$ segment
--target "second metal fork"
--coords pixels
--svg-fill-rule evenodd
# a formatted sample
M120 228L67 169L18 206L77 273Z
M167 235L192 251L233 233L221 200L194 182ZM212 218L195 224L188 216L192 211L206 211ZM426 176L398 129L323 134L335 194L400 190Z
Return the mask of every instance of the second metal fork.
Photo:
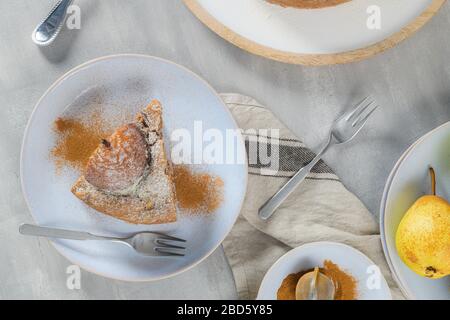
M150 232L146 231L137 233L131 236L122 238L116 237L109 237L94 235L87 232L67 230L59 229L27 224L22 224L19 228L19 232L24 235L40 236L43 237L64 239L79 240L105 240L124 244L132 248L138 253L149 256L185 256L185 247L179 245L186 243L186 240L156 232Z
M342 144L351 140L358 134L374 111L376 110L378 106L374 100L369 95L354 108L346 112L336 120L333 124L329 134L328 140L322 149L313 160L295 174L281 189L260 208L258 214L261 219L266 220L270 218L274 212L281 204L306 177L331 146L338 144Z

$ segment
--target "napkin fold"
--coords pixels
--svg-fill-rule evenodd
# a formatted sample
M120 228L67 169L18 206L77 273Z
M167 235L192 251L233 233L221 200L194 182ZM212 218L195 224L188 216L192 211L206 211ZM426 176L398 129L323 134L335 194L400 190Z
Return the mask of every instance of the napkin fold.
M257 214L259 207L283 186L294 173L313 159L316 155L299 140L267 109L252 98L237 94L221 94L222 98L229 108L239 126L243 131L246 146L249 157L249 174L247 194L239 217L231 232L222 244L233 273L239 297L243 299L255 299L263 277L276 260L291 249L310 242L321 241L332 241L347 244L361 251L377 264L390 286L394 300L403 298L391 275L383 254L378 225L372 215L355 195L348 191L331 169L322 160L316 165L301 186L297 188L281 206L270 220L262 221ZM278 170L274 170L273 165L264 157L254 157L262 150L263 155L268 154L272 151L278 154L279 160L276 164Z

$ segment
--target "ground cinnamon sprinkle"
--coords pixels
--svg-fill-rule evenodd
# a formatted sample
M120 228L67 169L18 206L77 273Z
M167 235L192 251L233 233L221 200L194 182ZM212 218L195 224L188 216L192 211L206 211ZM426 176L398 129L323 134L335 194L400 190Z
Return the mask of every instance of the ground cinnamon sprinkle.
M282 282L282 283L277 292L277 300L296 300L296 287L299 280L303 275L313 270L305 270L307 271L302 271L298 273L293 274L289 274Z
M214 176L206 173L196 173L191 171L187 166L181 165L176 165L174 168L174 180L178 204L180 208L185 210L190 213L195 214L209 214L214 212L220 205L222 201L224 181L219 177Z
M340 269L339 266L328 260L325 260L323 268L320 268L320 272L326 275L334 282L336 289L335 300L357 300L357 281L349 274ZM277 300L296 300L295 292L298 281L303 275L314 270L310 269L297 273L288 275L283 281L277 292Z
M57 169L60 170L65 164L79 170L83 170L90 156L98 146L102 139L109 136L111 134L102 125L102 120L99 114L94 113L89 120L84 121L79 119L69 118L58 118L54 124L54 130L57 135L57 141L55 146L51 151L51 156L54 158Z
M324 261L324 274L328 276L332 279L335 284L336 289L336 300L357 300L357 283L355 279L350 275L340 269L339 266L328 260Z
M88 120L72 118L58 118L54 124L54 130L57 136L56 146L51 150L51 156L54 160L58 171L67 165L82 172L86 165L88 160L103 139L110 136L112 131L105 123L99 113L91 114ZM175 165L173 175L178 205L182 209L191 214L210 214L217 210L221 204L223 199L223 180L219 177L205 173L200 173L192 172L187 166L181 165Z

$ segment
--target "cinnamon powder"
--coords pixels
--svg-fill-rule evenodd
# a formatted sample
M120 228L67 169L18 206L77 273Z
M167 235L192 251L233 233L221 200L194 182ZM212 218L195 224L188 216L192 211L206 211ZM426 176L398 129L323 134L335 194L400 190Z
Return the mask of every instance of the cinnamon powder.
M339 266L328 260L324 261L324 274L328 276L334 283L336 288L336 300L357 300L357 283L355 279L349 274L340 269Z
M326 260L323 267L319 270L334 282L336 289L335 300L357 300L357 282L354 277L339 268L339 266L328 260ZM277 292L277 300L296 300L296 296L295 294L297 283L302 276L307 273L313 271L313 269L311 269L288 275L283 281Z
M181 165L176 165L174 168L174 180L178 205L182 209L193 214L209 214L214 212L220 205L222 201L223 184L223 180L219 177L214 176L207 173L200 173L192 172L187 166Z
M98 146L102 139L110 135L109 131L102 126L102 119L98 113L94 113L89 120L83 120L72 118L58 118L54 124L54 130L57 136L56 146L51 151L51 155L55 162L58 171L64 166L67 165L78 170L82 171L86 165L89 158L93 152Z
M51 151L51 156L54 160L58 171L67 165L82 172L84 169L91 155L103 140L111 135L111 128L106 128L105 122L98 112L92 114L88 120L72 118L58 118L54 124L54 130L57 136L56 144ZM173 174L178 206L186 212L192 214L210 214L217 210L221 204L223 199L223 180L219 177L206 173L200 173L192 172L187 166L181 165L175 165Z

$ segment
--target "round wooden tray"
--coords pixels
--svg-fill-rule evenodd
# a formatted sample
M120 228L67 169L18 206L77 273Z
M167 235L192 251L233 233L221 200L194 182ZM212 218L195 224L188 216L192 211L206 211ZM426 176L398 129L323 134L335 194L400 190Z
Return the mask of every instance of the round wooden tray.
M302 54L277 50L257 43L238 34L219 22L212 16L195 0L183 0L185 4L194 14L202 22L221 37L239 47L254 54L275 60L288 63L313 66L337 64L349 63L365 59L382 52L393 47L413 34L428 22L439 10L446 0L434 0L424 12L412 22L396 33L380 42L374 44L360 49L345 52L330 54Z

